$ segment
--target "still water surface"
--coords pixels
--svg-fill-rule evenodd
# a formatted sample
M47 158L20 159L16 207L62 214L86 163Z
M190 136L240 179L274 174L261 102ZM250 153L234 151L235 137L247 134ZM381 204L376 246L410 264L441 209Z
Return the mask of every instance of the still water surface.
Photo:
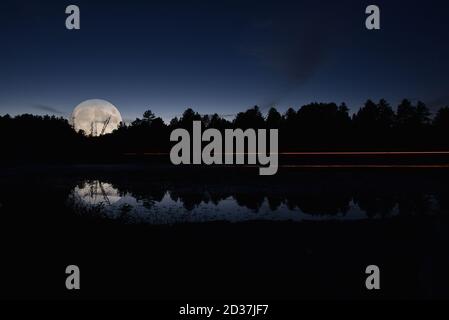
M261 191L241 193L237 190L224 192L205 188L198 190L182 190L163 188L151 191L133 193L127 190L122 190L111 183L98 180L87 180L74 187L69 198L70 204L82 214L96 214L113 219L120 219L129 223L171 224L178 223L223 221L237 222L263 220L278 221L307 221L352 220L389 218L400 215L402 210L409 214L433 214L440 211L440 204L435 194L422 192L412 198L403 197L389 193L380 195L374 194L357 194L339 193L317 194L306 192L289 193L285 195L275 195Z

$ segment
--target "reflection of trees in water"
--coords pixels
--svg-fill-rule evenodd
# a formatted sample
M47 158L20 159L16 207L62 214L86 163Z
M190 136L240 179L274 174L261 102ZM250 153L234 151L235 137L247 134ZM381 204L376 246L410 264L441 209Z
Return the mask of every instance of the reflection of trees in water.
M449 190L440 184L430 183L431 179L421 181L413 179L403 180L371 176L363 176L363 179L355 179L351 176L325 180L306 176L298 183L292 184L282 181L279 185L261 186L252 186L237 184L212 184L195 182L190 185L183 183L148 183L148 180L138 181L132 178L121 183L106 182L111 186L122 196L128 194L142 202L144 207L148 209L154 208L155 204L160 202L168 195L172 201L181 203L186 211L191 211L202 204L209 204L218 205L223 200L234 199L238 206L257 212L264 206L275 212L283 206L291 210L297 210L309 215L346 215L353 208L358 208L369 217L386 217L394 214L405 215L419 215L440 212L449 212Z
M271 197L267 197L268 204L270 209L274 211L275 210L279 209L279 208L283 203L284 205L284 201L283 197L279 196L269 196Z
M427 213L432 211L432 207L431 196L427 194L415 193L409 195L403 195L398 201L399 213L405 215L419 215Z
M303 194L293 195L286 198L286 203L290 209L294 209L299 208L303 212L308 214L317 215L332 215L345 214L349 211L350 207L351 195L341 194L322 193L320 194Z
M197 207L202 203L212 203L216 205L221 201L233 197L239 206L247 208L254 212L258 212L266 201L270 209L274 211L279 209L283 204L291 210L299 210L304 213L312 215L344 215L348 213L351 207L351 200L356 205L369 217L386 217L392 214L397 207L400 215L417 215L429 213L435 210L434 206L428 194L413 194L413 196L384 194L360 193L351 195L350 193L335 193L315 194L293 193L283 195L272 195L261 193L242 192L236 193L231 192L207 191L198 192L190 191L170 191L170 195L172 200L181 202L186 210L190 211ZM434 202L440 202L436 196Z
M362 210L366 213L368 217L380 216L383 217L390 215L396 207L399 215L420 215L437 212L439 211L444 212L444 211L441 205L442 203L438 197L427 193L416 192L410 193L403 193L399 192L393 195L384 193L374 194L358 194L354 197L354 201L359 207Z
M203 202L208 204L210 197L208 196L208 192L204 191L205 190L194 192L196 191L184 190L178 190L174 189L176 190L170 190L170 198L174 201L180 201L183 205L184 208L189 211L193 210L196 207Z
M365 212L368 217L374 217L378 215L384 217L390 215L395 207L398 203L398 197L390 194L363 193L359 193L354 196L354 202L361 210Z
M264 202L264 201L266 197L264 194L260 193L237 193L232 195L233 197L236 201L239 206L248 208L249 209L255 212L258 212Z

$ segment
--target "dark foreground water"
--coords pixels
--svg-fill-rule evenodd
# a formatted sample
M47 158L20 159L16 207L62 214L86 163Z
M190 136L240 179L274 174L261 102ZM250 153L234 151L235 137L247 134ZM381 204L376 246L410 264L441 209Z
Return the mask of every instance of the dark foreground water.
M18 298L138 298L164 299L223 298L281 299L334 298L449 298L449 171L443 169L433 170L316 170L282 169L275 177L259 177L256 170L228 168L175 168L168 166L143 165L107 166L36 167L8 168L0 173L0 199L2 258L1 273L7 277L0 289L1 297ZM78 264L82 271L82 290L76 293L65 291L65 265ZM365 289L365 267L371 264L377 264L381 270L381 291L371 293Z

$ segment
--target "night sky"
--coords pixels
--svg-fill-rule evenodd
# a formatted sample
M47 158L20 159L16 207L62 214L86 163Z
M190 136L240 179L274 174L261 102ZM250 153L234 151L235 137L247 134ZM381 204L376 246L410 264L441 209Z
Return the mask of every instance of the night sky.
M311 102L346 102L353 112L368 98L385 98L395 105L404 97L423 100L434 110L449 103L449 3L445 1L245 1L132 1L1 1L0 8L0 114L53 114L68 117L75 106L84 100L92 98L106 99L117 106L127 121L141 116L144 110L150 109L167 120L189 107L201 113L234 114L257 104L264 110L275 104L281 112ZM381 10L381 31L368 31L365 27L365 7L370 4L378 4ZM81 31L65 29L65 7L70 4L79 5L81 12Z

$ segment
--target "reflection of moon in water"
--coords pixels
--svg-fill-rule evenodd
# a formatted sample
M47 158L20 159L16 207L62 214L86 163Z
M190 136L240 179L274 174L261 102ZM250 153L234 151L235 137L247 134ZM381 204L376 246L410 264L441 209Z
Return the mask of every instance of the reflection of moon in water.
M110 133L117 128L122 120L121 114L114 105L107 101L99 99L90 99L92 100L87 100L79 104L74 110L72 114L72 119L74 127L76 131L83 130L88 135L98 136L102 134Z
M74 192L85 204L92 205L96 205L100 204L109 205L113 204L117 202L121 199L118 190L108 183L103 183L97 180L93 181L86 182L80 187L77 186L74 190Z

